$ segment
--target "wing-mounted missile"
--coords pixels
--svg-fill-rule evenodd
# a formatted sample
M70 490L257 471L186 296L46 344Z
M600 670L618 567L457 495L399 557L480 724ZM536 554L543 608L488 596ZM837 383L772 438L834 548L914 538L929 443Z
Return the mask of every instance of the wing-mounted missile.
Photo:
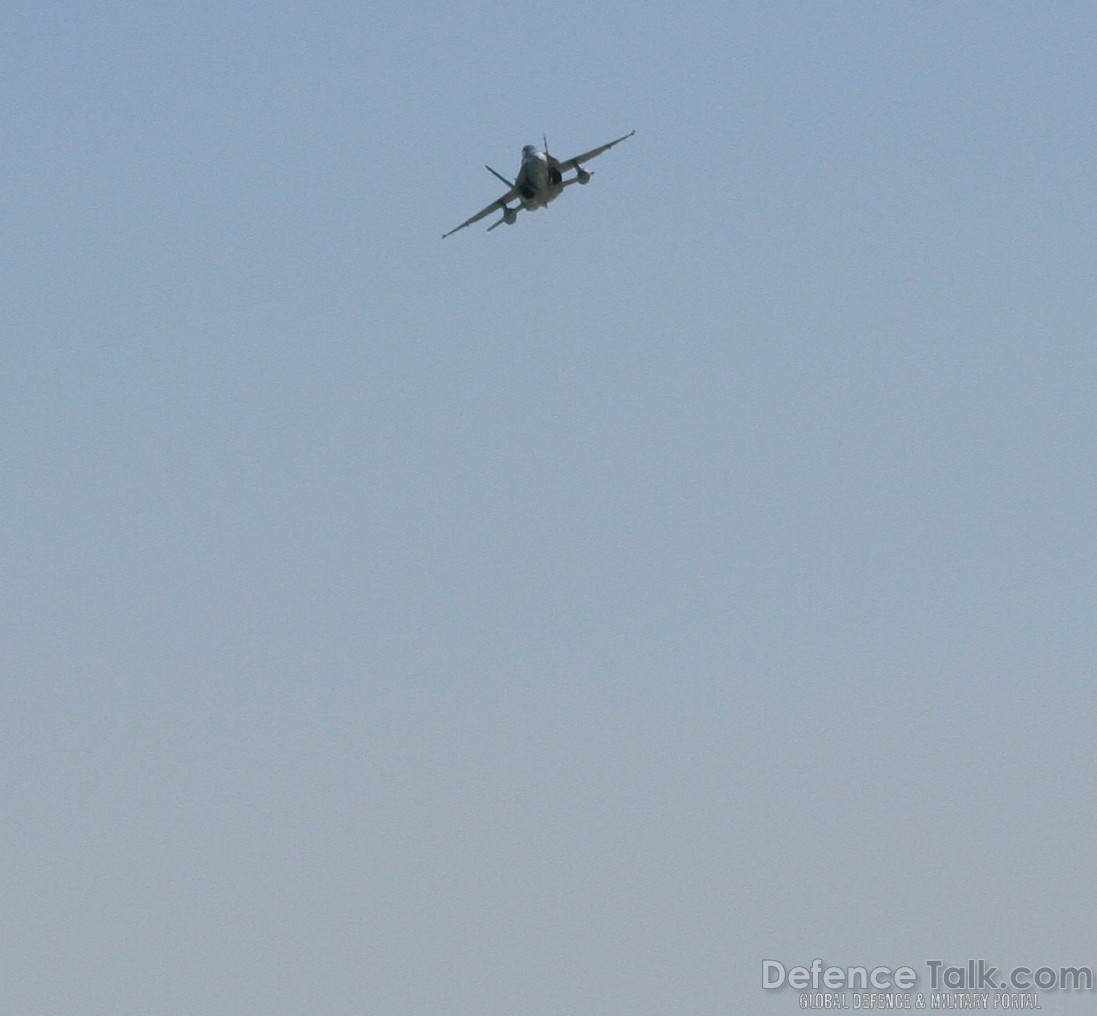
M489 227L487 231L491 231L501 224L513 225L516 220L518 213L518 209L504 206L502 217Z

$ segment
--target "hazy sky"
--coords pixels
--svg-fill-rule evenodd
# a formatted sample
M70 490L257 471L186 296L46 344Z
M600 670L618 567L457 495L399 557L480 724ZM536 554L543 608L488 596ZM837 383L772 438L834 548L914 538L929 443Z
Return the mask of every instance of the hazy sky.
M761 962L910 965L981 958L997 965L1097 965L1097 749L1097 189L1097 7L1078 3L348 4L10 4L0 45L3 523L0 1011L11 1016L657 1016L798 1013L796 993L761 990ZM528 142L568 157L635 129L637 136L596 160L592 184L487 236L482 224L439 238L501 192L483 163L512 175ZM1094 999L1043 994L1044 1011L1090 1012Z

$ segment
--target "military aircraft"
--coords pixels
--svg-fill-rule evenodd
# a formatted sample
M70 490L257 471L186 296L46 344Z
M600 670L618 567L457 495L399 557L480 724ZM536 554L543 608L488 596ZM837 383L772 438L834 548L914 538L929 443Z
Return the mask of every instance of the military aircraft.
M443 234L443 239L496 211L502 211L502 217L487 228L489 232L503 223L514 224L519 211L523 209L531 211L544 207L562 193L565 188L577 182L583 184L588 183L592 174L581 165L634 135L636 131L632 132L592 150L565 161L559 161L548 153L547 139L544 151L539 151L532 145L526 145L522 151L522 164L517 178L512 182L490 167L484 167L510 188L504 195L448 233ZM563 174L570 170L576 170L575 176L565 180ZM519 202L514 208L509 205L512 201Z

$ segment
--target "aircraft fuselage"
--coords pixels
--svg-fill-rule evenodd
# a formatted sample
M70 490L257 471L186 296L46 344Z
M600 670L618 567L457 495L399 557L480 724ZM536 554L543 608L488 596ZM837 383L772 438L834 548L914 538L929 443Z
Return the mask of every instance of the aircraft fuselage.
M527 210L535 210L545 206L562 193L564 186L562 175L554 165L550 165L549 158L545 153L534 150L532 146L527 146L523 153L522 165L516 182L522 207Z

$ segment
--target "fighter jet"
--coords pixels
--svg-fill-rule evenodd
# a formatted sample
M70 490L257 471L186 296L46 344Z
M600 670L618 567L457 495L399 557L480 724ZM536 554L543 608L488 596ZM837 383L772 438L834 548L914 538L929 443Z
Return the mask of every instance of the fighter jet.
M563 192L565 188L575 183L587 184L593 174L581 165L634 135L634 130L622 137L570 159L559 161L548 153L547 139L544 151L539 151L532 145L526 145L522 151L522 163L517 178L511 181L490 167L484 167L510 188L504 195L448 233L443 234L443 239L497 211L502 211L502 217L487 228L489 232L503 223L513 224L520 210L532 211L546 206ZM576 176L565 179L564 173L575 169Z

